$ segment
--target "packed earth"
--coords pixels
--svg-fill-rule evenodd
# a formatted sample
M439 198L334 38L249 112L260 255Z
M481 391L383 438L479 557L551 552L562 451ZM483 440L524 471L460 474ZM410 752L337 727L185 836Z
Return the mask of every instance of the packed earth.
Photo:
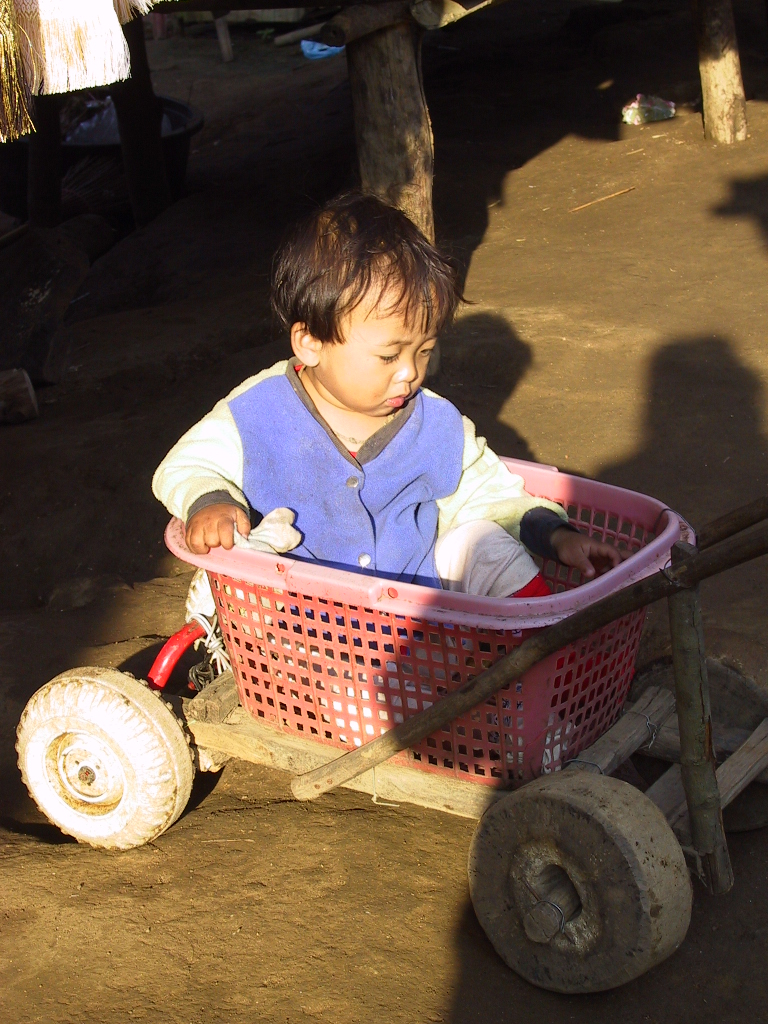
M364 795L342 790L308 805L291 800L287 774L238 762L197 779L188 811L164 836L134 851L107 854L72 842L39 814L20 782L14 748L16 723L29 695L58 672L79 665L113 666L144 676L163 640L181 626L190 569L165 551L166 514L150 494L151 473L173 442L235 384L287 354L267 307L271 256L285 228L299 214L354 182L355 156L345 58L308 62L296 46L277 50L261 32L233 31L235 62L222 64L213 29L148 43L155 91L187 102L204 114L205 128L194 138L183 196L150 226L128 234L94 263L55 338L58 382L39 389L40 419L0 430L0 562L0 1006L4 1020L54 1024L129 1021L393 1022L639 1024L723 1024L766 1019L768 832L731 835L735 889L716 899L695 884L693 920L685 943L668 961L620 990L569 998L534 988L508 970L485 938L469 902L465 862L474 822L409 806L376 806ZM704 142L691 18L685 3L639 2L585 7L553 0L515 0L424 38L425 87L435 134L435 213L438 239L460 260L468 303L441 340L442 363L431 385L473 419L495 450L654 495L698 526L766 492L768 485L768 368L763 285L768 267L768 33L762 4L735 5L751 135L743 144L720 147ZM768 620L764 558L702 587L708 655L768 688ZM621 107L641 91L676 102L675 118L642 127L621 125ZM638 666L670 655L665 610L649 611Z

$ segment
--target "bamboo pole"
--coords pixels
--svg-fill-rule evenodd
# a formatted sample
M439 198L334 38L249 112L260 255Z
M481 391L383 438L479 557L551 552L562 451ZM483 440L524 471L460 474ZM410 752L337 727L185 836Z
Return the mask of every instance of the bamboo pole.
M531 636L512 652L458 690L367 744L343 755L324 767L295 778L291 788L297 799L308 800L334 788L381 763L398 752L416 744L484 701L549 655L619 618L730 568L768 553L768 519L751 529L725 540L703 552L689 555L671 568L639 581L620 591Z
M687 802L693 846L701 860L704 883L712 894L726 893L732 887L734 881L724 829L720 797L716 775L717 765L713 746L710 701L700 604L700 591L697 585L670 595L668 601L681 755L681 776ZM672 550L672 567L695 555L696 549L687 544L677 543Z

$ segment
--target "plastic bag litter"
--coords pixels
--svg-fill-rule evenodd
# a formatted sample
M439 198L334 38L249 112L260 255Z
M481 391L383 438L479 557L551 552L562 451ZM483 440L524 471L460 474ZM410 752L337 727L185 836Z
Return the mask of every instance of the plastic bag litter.
M676 106L674 102L665 100L656 96L648 96L638 93L635 99L622 108L622 119L625 124L640 125L672 118L675 116Z
M339 54L344 51L344 46L338 47L330 46L314 40L308 39L301 40L301 50L305 58L312 60L316 60L321 59Z

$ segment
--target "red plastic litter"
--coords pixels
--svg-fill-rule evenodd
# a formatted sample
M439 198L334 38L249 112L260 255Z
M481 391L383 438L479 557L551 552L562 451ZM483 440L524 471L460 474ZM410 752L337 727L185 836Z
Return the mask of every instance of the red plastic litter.
M552 468L505 460L525 481L528 492L563 503L572 523L587 533L612 540L634 552L619 568L582 586L577 572L552 561L541 568L557 593L550 597L497 601L399 583L396 591L387 581L291 559L289 552L283 564L257 552L215 549L207 556L194 556L184 546L182 525L174 519L165 536L176 556L208 569L222 630L244 709L276 729L344 749L361 745L432 704L488 668L534 631L664 566L672 544L682 536L692 539L681 519L656 500L612 486L557 473ZM493 698L393 760L428 771L492 785L517 784L561 767L609 728L618 716L631 682L644 616L640 609L549 657Z

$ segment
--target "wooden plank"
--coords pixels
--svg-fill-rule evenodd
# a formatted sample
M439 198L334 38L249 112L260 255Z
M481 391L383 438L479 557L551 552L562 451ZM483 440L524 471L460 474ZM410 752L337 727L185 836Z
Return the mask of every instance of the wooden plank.
M716 774L716 761L713 745L707 671L703 637L699 589L697 585L670 595L668 602L677 709L681 748L681 776L687 804L693 847L701 861L704 883L713 894L725 893L732 888L734 879L727 846ZM672 548L672 569L696 552L689 544L677 543Z
M225 724L187 719L187 725L196 744L257 764L265 765L297 775L319 767L338 757L339 750L316 741L290 736L254 719L239 706L229 716ZM388 764L379 766L374 771L369 771L349 782L345 788L373 795L375 789L377 800L398 803L408 803L478 820L488 807L509 790L448 778L405 766ZM184 714L194 701L184 701Z
M676 716L660 727L652 745L643 745L637 751L659 760L680 763L680 739ZM751 735L750 730L736 727L726 727L713 723L713 742L718 759L732 755ZM752 781L768 786L768 768L762 768ZM634 706L629 704L627 710Z
M766 718L746 740L735 754L717 769L716 775L722 808L728 806L768 765L768 720ZM645 795L654 802L665 815L683 847L692 846L691 830L680 764L675 764L647 790Z
M671 823L671 819L676 819L680 806L685 807L685 795L682 782L681 767L678 763L669 768L653 785L649 787L645 794L664 814Z
M564 766L596 771L609 776L649 739L649 721L653 730L658 730L663 723L674 711L675 699L671 691L649 686L637 702L604 734L593 744Z
M224 673L201 691L194 698L181 701L185 718L189 721L220 723L224 721L227 717L239 704L239 697L236 682L231 671Z
M738 750L717 769L717 779L721 802L723 808L733 801L768 765L768 718L765 718Z

